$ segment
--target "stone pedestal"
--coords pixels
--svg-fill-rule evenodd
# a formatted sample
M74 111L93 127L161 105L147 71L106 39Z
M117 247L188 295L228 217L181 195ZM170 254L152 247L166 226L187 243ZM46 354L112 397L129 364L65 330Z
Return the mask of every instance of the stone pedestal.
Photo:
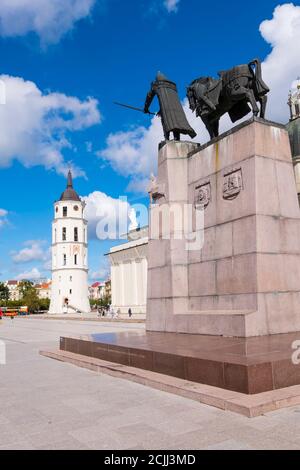
M260 410L264 409L266 397L273 397L276 404L281 400L287 405L291 402L285 396L293 397L293 403L299 403L299 392L288 388L300 384L300 375L297 349L300 336L300 215L288 134L283 126L255 118L237 127L204 146L185 142L168 142L160 146L158 165L158 176L154 186L149 230L148 267L147 332L98 335L76 338L60 338L60 359L67 352L78 356L78 364L83 365L83 356L89 356L88 367L99 367L96 359L122 364L122 377L128 366L156 374L143 375L143 379L151 377L157 388L158 373L206 385L204 389L210 393L208 404L216 404L215 397L228 397L228 389L235 410L238 402L230 394L237 391L242 408L252 403L248 396L253 394ZM172 388L184 393L169 377L165 380ZM197 224L203 218L203 226ZM220 391L208 389L208 385Z
M123 365L183 379L184 380L208 385L249 395L286 388L300 384L300 366L291 361L291 345L299 340L299 333L282 334L251 338L227 338L219 336L212 336L139 331L134 333L122 332L106 334L81 335L80 337L60 337L60 351L66 351L79 355L77 360L82 365L82 356L88 356L92 359L98 359ZM299 389L294 394L300 403ZM122 375L127 370L122 369Z
M247 337L300 331L300 214L288 134L283 126L256 118L244 123L202 147L186 142L168 142L160 148L158 164L158 183L165 191L152 208L149 238L148 271L147 331L157 331ZM191 210L193 222L188 235L204 235L204 247L194 250L187 249L187 237L183 233L184 224L180 221L188 206ZM204 211L204 231L195 226L196 211ZM162 221L170 208L172 213L170 227ZM155 239L158 226L160 238Z

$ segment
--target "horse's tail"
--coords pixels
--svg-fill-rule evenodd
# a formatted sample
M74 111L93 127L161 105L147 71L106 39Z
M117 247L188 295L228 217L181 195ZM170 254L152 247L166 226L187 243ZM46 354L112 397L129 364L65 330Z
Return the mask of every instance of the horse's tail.
M250 69L252 70L254 78L255 78L256 86L258 95L263 95L267 94L270 90L263 80L262 75L262 68L260 59L257 58L253 60L248 64ZM252 68L252 66L255 66L255 72Z
M262 78L261 61L259 60L261 59L255 58L248 64L250 68L253 72L254 76ZM255 72L253 71L252 66L255 66Z

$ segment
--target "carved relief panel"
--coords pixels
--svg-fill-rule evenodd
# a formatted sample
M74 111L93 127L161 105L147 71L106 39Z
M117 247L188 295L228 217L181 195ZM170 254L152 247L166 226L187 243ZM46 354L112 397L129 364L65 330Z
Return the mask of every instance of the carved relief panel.
M211 199L211 184L209 181L195 187L195 192L194 205L196 209L201 210L205 209L209 204Z
M241 168L237 169L233 169L228 173L224 174L223 189L223 199L228 200L232 200L236 198L239 194L243 188L243 181L242 172Z

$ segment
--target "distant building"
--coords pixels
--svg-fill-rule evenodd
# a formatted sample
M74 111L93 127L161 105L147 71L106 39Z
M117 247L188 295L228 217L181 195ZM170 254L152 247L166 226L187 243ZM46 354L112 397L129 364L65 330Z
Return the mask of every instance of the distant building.
M140 229L136 229L129 232L128 237L128 242L111 248L109 255L111 266L111 288L112 306L115 310L119 310L123 313L127 313L130 307L133 313L146 313L147 285L147 271L148 265L147 261L148 247L148 226Z
M111 296L111 280L109 279L104 282L96 282L92 284L89 288L89 299L92 300L100 300Z
M103 299L106 295L106 284L105 282L101 282L99 288L99 293L100 299Z
M299 202L300 204L300 80L294 93L291 90L289 97L288 104L290 108L290 120L287 125L287 129L289 133L289 135L291 146L295 174L297 190Z
M51 297L51 281L50 281L39 284L36 284L35 286L39 299L50 299Z
M89 296L90 300L99 300L100 298L100 282L96 282L89 286Z
M104 291L104 297L111 299L111 279L107 279L109 280L106 280L104 284L105 284L105 287L103 293Z
M19 281L15 280L9 280L4 283L8 288L9 290L9 296L10 300L17 301L19 301L21 297L19 290Z

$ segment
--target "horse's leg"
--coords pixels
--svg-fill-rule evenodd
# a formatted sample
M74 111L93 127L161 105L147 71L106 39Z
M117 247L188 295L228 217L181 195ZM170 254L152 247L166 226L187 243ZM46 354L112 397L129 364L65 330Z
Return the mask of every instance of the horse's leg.
M257 116L258 116L259 112L259 110L254 93L252 89L248 89L250 90L246 90L246 96L251 105L253 112L254 115Z
M217 120L213 123L213 129L214 137L218 137L219 135L219 119Z
M240 82L234 86L234 83L229 89L229 97L235 102L245 99L251 104L252 109L255 116L258 116L259 112L259 109L256 100L254 92L250 87L250 83L248 78L244 77L241 77L238 82Z
M219 136L219 118L211 121L208 120L206 126L209 132L210 136L211 140L212 139Z
M260 116L261 118L265 118L265 115L268 98L267 95L266 95L259 97L260 107L261 105Z
M201 117L202 120L206 128L209 133L211 139L215 138L214 137L214 131L212 123L205 117Z
M208 121L207 126L208 132L209 130L210 138L212 139L218 136L218 122L217 125L217 129L216 127L216 123Z
M180 133L179 131L175 131L173 132L174 138L175 141L180 141Z

